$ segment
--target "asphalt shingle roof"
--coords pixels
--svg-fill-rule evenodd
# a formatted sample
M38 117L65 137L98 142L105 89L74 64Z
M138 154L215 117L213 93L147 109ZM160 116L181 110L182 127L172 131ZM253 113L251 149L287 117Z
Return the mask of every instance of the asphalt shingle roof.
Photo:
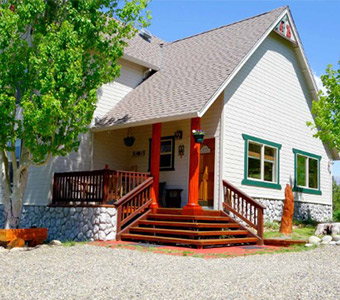
M97 127L107 127L122 124L132 123L191 114L199 112L228 78L234 70L255 45L273 23L287 7L282 7L263 14L186 38L169 43L163 46L160 70L142 83L127 95L107 113ZM159 61L159 53L143 55L143 50L139 49L136 42L128 51L129 55L139 55L152 61L157 65Z

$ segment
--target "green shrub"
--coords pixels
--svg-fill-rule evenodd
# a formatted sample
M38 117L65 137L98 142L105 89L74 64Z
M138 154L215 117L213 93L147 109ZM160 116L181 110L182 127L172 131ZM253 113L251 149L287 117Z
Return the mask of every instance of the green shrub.
M340 210L335 210L337 211L333 211L333 221L335 221L340 222Z

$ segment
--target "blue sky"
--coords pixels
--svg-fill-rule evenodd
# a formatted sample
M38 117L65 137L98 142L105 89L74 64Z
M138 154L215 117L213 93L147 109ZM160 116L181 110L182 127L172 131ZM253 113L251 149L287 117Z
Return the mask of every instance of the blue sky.
M285 1L265 0L267 1L225 0L152 0L149 6L152 16L151 26L148 29L155 35L167 41L171 41L224 25L274 9L281 6L289 5L309 62L318 82L320 82L317 77L324 73L326 67L329 63L336 65L340 58L340 0L327 1L317 0L311 1L305 0ZM333 170L334 175L340 178L340 162L335 162Z

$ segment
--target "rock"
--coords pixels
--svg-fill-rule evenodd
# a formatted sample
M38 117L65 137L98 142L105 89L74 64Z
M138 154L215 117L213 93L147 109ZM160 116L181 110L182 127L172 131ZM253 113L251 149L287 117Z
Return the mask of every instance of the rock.
M99 234L98 238L100 239L98 240L106 240L106 236L104 232L100 231Z
M285 190L285 199L283 212L282 216L280 229L280 233L287 235L292 233L293 225L294 204L294 195L293 195L291 186L287 183Z
M25 251L28 249L25 247L15 247L11 249L10 248L10 252L16 252Z
M332 237L333 241L337 242L340 241L340 235L332 235Z
M329 245L336 245L336 242L335 241L331 241L330 240Z
M77 238L79 241L83 241L85 238L83 233L81 231L77 236Z
M115 232L113 232L109 233L106 237L106 240L115 240Z
M99 226L99 229L103 231L107 228L107 225L103 223L102 222Z
M308 240L310 244L317 245L321 242L321 239L315 236L310 236Z
M114 208L107 208L107 212L110 216L111 217L115 216L116 214L116 209Z
M340 245L340 241L338 241L337 240L336 245Z
M329 242L328 241L324 241L319 244L321 245L329 245Z
M306 242L305 247L313 247L315 245L308 243L307 244Z
M89 239L93 237L93 233L90 229L89 231L87 231L86 235L87 239Z
M336 235L340 233L340 223L321 223L320 225L319 223L315 232L315 235L327 235L329 234Z
M334 224L332 228L332 235L338 235L340 232L340 226L336 224Z
M6 252L9 251L5 248L1 246L0 247L0 253L2 252Z
M49 245L54 246L62 246L62 245L61 241L57 240L52 240L49 244Z
M321 242L325 242L328 243L332 241L332 236L327 235L323 237L322 236Z

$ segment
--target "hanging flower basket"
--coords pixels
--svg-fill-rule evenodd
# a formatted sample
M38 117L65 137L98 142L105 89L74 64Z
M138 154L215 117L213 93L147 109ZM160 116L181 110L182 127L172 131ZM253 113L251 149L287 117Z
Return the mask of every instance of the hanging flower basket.
M124 143L126 146L130 147L134 144L135 138L134 136L129 136L124 138Z
M195 142L195 143L199 143L202 144L204 140L205 133L201 130L194 130L192 131Z

